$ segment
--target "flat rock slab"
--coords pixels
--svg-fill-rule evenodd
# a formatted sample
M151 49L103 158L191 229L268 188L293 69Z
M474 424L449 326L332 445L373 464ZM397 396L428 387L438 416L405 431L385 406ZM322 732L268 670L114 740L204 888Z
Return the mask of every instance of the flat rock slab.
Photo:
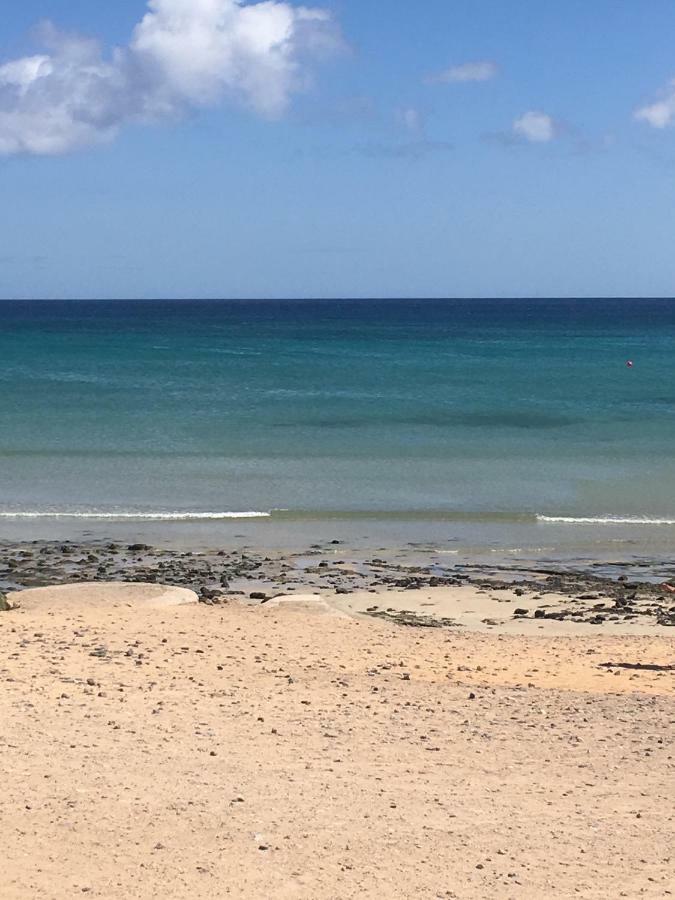
M298 594L291 596L281 596L273 598L265 603L265 608L284 609L319 614L328 615L338 618L349 618L343 612L339 610L323 597L319 595L307 594Z
M160 608L198 603L198 596L190 589L152 584L118 582L120 583L82 583L30 589L7 595L10 604L26 610L51 609L72 609L93 608L106 609L118 607L149 608Z

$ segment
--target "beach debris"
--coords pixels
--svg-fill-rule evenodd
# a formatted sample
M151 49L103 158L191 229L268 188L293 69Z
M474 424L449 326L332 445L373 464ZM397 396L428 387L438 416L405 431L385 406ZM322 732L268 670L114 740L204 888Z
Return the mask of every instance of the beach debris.
M647 663L606 662L598 664L600 668L615 669L622 669L640 671L671 672L675 672L675 664L666 665Z
M342 548L328 566L312 565L312 556L319 556L318 563L326 562L326 544L291 554L258 552L250 548L224 550L222 546L195 552L151 546L145 543L117 544L97 539L74 542L52 541L6 543L0 547L0 590L8 593L30 588L86 582L135 582L193 589L207 609L219 609L224 604L250 600L263 604L278 596L329 591L342 596L360 592L374 594L368 614L377 612L377 601L388 613L378 616L411 627L457 627L456 621L397 613L387 602L392 592L466 586L494 597L497 602L512 603L514 597L532 597L532 606L525 614L519 606L514 618L564 619L600 626L609 621L675 627L675 579L671 582L672 567L665 568L666 561L636 562L614 561L611 566L638 569L645 574L638 582L625 573L611 576L594 572L596 562L576 571L565 563L467 563L442 565L416 550L408 559L402 552L375 556Z
M455 620L447 618L436 618L431 616L423 615L407 610L399 611L392 609L380 610L365 613L370 617L385 620L397 625L418 628L440 628L461 627Z

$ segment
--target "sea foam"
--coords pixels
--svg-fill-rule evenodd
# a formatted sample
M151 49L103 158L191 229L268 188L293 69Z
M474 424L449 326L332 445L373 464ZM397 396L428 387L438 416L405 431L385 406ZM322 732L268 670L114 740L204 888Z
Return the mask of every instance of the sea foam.
M0 511L0 518L11 519L91 519L128 520L183 521L245 519L269 518L272 513L255 511L241 512L137 512L133 511L115 512L83 511Z
M537 522L548 523L569 524L573 525L582 524L636 525L657 526L671 526L675 525L675 519L671 518L661 518L633 516L593 516L583 517L561 516L553 516L537 515Z

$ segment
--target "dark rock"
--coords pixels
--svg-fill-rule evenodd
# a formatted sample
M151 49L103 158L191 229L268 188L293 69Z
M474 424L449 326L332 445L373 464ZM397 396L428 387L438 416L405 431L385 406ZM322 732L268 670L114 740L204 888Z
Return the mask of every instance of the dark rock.
M666 665L646 663L606 662L598 664L601 668L614 669L612 668L642 671L668 672L675 671L675 665Z
M138 544L133 544L128 546L128 551L133 552L145 552L153 549L148 545L140 543L136 543Z
M529 611L528 609L521 608L517 608L514 612L514 617L523 617L528 615Z
M11 610L12 608L8 601L7 602L6 596L2 593L0 593L0 612L6 612Z
M268 599L267 594L263 592L254 591L250 593L250 599L254 600L258 600L262 601Z

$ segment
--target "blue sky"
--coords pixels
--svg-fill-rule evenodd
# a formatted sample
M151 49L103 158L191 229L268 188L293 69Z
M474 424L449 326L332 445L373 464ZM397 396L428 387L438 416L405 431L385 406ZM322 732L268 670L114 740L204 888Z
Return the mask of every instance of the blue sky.
M92 3L88 0L28 0L4 10L0 36L0 193L5 214L0 218L0 297L586 296L675 294L675 5L669 0L569 0L552 4L531 0L427 0L423 3L344 0L316 4L326 14L303 17L295 4L276 2L251 19L234 0L158 0L148 20L144 0ZM97 38L98 48L73 35ZM203 13L193 32L195 6ZM44 19L57 27L34 29Z

